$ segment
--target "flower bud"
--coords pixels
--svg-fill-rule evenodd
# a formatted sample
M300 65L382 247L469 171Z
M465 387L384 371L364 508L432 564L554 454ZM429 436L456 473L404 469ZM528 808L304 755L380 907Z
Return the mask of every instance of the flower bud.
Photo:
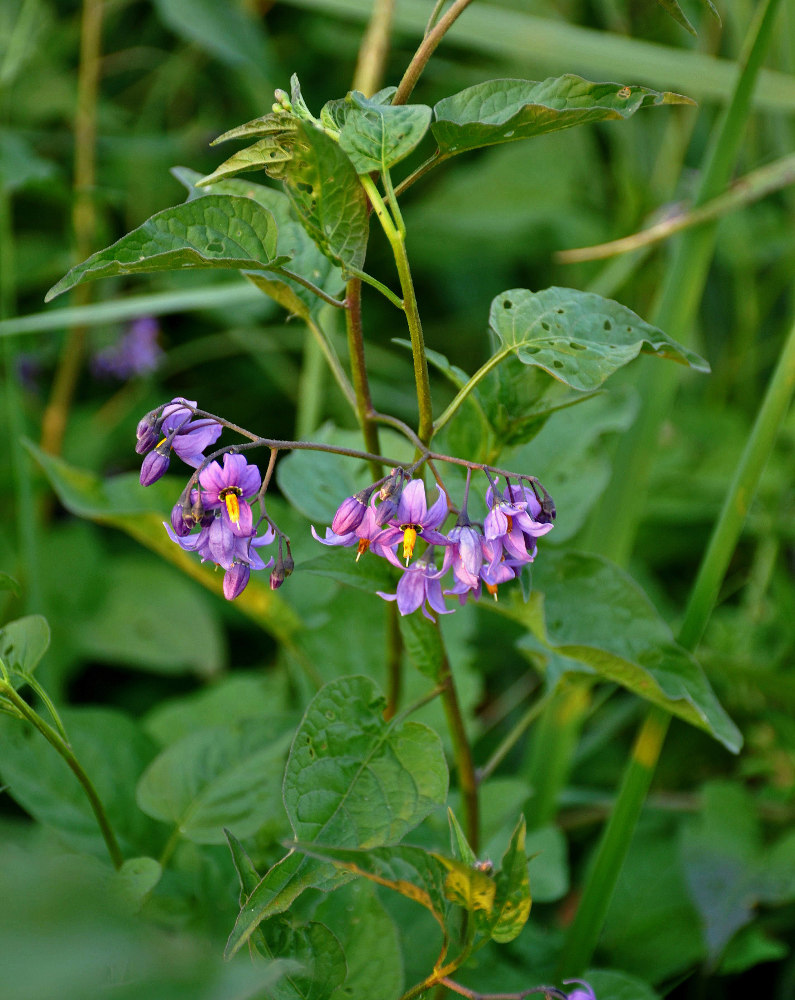
M168 453L163 454L159 446L154 451L150 451L146 456L142 464L140 475L140 482L142 486L150 486L165 474L170 464L170 459Z
M366 491L347 498L343 502L337 510L332 521L332 531L338 535L343 535L352 532L361 524L367 509L367 503L372 492L372 488Z
M187 536L191 531L195 523L189 513L186 518L182 501L178 502L172 509L170 521L176 535L183 537Z
M248 565L244 563L234 563L230 569L225 572L223 583L223 591L224 595L227 600L233 600L242 593L249 581L250 575L250 569Z
M137 439L135 449L137 454L144 455L148 453L156 444L158 440L158 420L154 419L151 413L140 420L137 426L136 433Z

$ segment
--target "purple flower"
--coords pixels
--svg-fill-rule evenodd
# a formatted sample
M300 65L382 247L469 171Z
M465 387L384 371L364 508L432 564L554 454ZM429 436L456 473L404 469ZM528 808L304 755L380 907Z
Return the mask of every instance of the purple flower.
M379 556L386 558L396 566L401 566L395 554L395 549L400 538L400 530L394 527L381 528L378 519L378 509L372 500L367 506L361 522L353 529L343 534L339 534L327 527L325 539L320 537L313 526L310 527L313 537L324 545L349 547L357 545L356 561L368 550Z
M259 538L252 533L244 537L235 534L227 524L222 515L217 515L197 533L182 537L177 534L169 523L163 522L170 538L184 550L198 552L202 560L216 563L226 570L223 587L225 596L230 600L238 596L249 582L250 570L264 569L273 565L273 557L266 564L256 550L275 541L275 533L271 525Z
M93 374L100 377L113 377L122 380L156 371L163 353L157 342L159 331L159 324L154 317L144 316L133 321L116 343L96 353L92 360L91 366Z
M253 516L251 508L247 501L258 493L261 485L261 477L257 467L249 465L244 456L227 453L223 455L223 468L215 460L199 473L199 482L202 488L202 502L206 510L220 509L225 522L237 536L246 537L252 533Z
M142 468L141 479L142 485L150 485L164 474L169 464L172 448L184 462L196 469L204 462L204 450L218 439L223 429L218 422L208 418L193 419L193 411L188 407L196 405L195 401L188 401L178 397L165 406L158 417L156 410L144 417L137 426L136 453L147 456L154 449L165 462L152 459L147 466L146 459Z
M570 985L574 983L578 984L584 989L576 989L567 995L567 1000L597 1000L596 995L592 987L587 982L577 979L564 980L564 985Z
M508 485L502 494L496 494L490 485L486 494L486 504L490 508L484 522L484 535L487 540L498 542L510 557L522 563L531 562L535 558L536 548L535 539L549 532L555 526L550 522L543 522L535 519L541 514L541 505L530 489Z
M431 508L427 508L424 483L420 478L410 481L404 488L400 496L396 514L391 520L392 525L398 527L403 534L403 555L407 566L412 556L418 535L430 544L447 545L447 538L435 530L441 525L448 513L447 499L438 485L438 498Z
M479 580L480 570L483 563L482 537L479 531L469 523L455 525L448 533L448 546L445 550L443 569L445 571L452 566L456 586L462 586L465 590L474 589L479 586Z
M403 570L401 578L398 582L395 594L377 592L379 596L388 601L396 600L399 612L404 616L421 608L424 616L434 623L436 619L429 613L425 605L426 601L431 608L439 614L450 614L455 610L446 608L443 598L440 580L443 573L436 570L436 566L430 562L427 553Z
M350 497L346 498L335 513L331 526L332 532L339 536L352 532L360 525L366 514L369 500L374 490L372 486Z

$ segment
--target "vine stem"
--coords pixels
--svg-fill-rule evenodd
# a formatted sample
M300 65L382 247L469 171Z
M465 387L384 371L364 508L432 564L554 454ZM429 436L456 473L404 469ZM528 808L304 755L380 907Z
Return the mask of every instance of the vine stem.
M392 249L397 268L403 296L403 309L405 313L411 341L419 413L418 436L426 446L433 436L433 424L432 405L428 370L424 339L402 228L394 222L373 181L368 175L362 175L360 179Z
M698 643L711 614L722 581L764 466L773 447L778 430L786 417L795 387L795 328L793 324L733 477L694 584L677 638L684 648L692 651ZM575 917L564 945L560 972L577 976L587 967L594 952L616 882L629 847L663 744L672 717L656 705L650 709L636 739L613 812L603 834Z
M36 728L61 756L75 775L85 793L96 819L114 867L118 870L123 866L124 859L102 802L93 784L77 759L70 745L58 732L36 713L18 693L8 681L0 679L0 695L8 700L22 717Z
M456 0L452 5L426 33L422 41L405 72L392 101L392 105L405 104L413 90L428 61L446 33L472 0Z
M471 748L469 744L459 700L441 630L439 631L444 657L439 683L442 689L441 698L452 740L460 789L463 801L466 834L473 851L477 854L479 842L479 806L478 785Z

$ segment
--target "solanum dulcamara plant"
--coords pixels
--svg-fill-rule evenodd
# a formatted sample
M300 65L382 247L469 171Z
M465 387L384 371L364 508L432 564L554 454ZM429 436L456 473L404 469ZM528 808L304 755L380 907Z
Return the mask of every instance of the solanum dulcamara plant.
M259 872L238 835L226 835L241 885L240 913L228 939L228 956L247 946L266 963L273 996L375 996L360 962L355 972L339 939L312 913L318 898L357 878L375 882L429 910L440 940L436 958L420 980L394 993L406 1000L443 990L478 998L455 977L480 947L516 939L531 914L531 885L523 816L518 816L498 864L480 855L480 795L484 783L531 720L523 720L493 758L476 768L457 690L456 666L444 637L448 617L474 601L522 626L542 649L557 650L583 670L629 688L734 748L738 737L691 655L679 647L633 582L606 561L554 548L556 503L531 466L506 467L500 453L527 443L561 410L590 400L609 377L643 352L707 372L707 362L615 301L571 288L509 289L496 295L483 319L492 351L473 375L426 347L402 205L425 176L473 150L525 140L556 130L630 117L641 110L688 101L627 82L590 82L572 74L545 80L487 79L430 106L409 102L422 70L454 15L433 22L401 82L373 92L352 91L314 110L307 106L297 78L267 101L263 115L225 132L215 141L244 143L208 176L176 168L188 196L74 268L50 291L50 298L90 279L174 269L236 270L305 325L315 339L362 435L361 449L332 440L282 440L236 424L233 398L227 414L208 413L197 401L178 395L139 417L136 438L142 488L175 471L181 476L162 530L174 546L223 572L223 596L242 603L252 595L288 586L304 567L293 559L290 539L270 512L269 497L279 463L331 456L355 469L356 489L340 486L327 522L306 526L317 543L313 569L370 591L374 611L393 616L395 635L423 676L427 691L417 704L401 707L394 676L386 700L368 676L329 679L311 700L289 746L282 797L293 835L277 863ZM416 420L411 423L375 408L369 382L364 291L384 298L409 337L416 395ZM556 985L539 984L531 967L520 994L596 1000L583 968L563 967ZM455 794L448 804L448 767L440 734L408 716L437 696L444 703L455 770ZM404 842L407 835L447 804L451 845ZM394 281L379 281L366 271L368 242L385 238L394 259ZM322 323L330 308L344 315L348 357L341 357ZM114 864L123 856L100 800L91 800ZM452 398L442 410L432 390L430 363L452 384ZM610 609L621 602L632 643L617 647ZM7 675L2 688L17 714L32 717ZM137 790L140 807L161 818L146 786ZM71 752L64 733L44 732L64 756ZM600 612L584 614L582 603L606 594ZM451 427L477 425L479 434L456 438ZM467 455L455 441L479 441Z

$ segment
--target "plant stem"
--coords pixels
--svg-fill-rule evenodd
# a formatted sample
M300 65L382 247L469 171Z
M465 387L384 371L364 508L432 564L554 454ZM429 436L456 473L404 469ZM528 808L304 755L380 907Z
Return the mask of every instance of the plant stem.
M485 765L477 769L476 776L478 784L482 784L485 780L489 778L523 734L543 712L548 703L551 696L547 694L540 698L532 704L503 740L491 756Z
M477 853L479 842L479 807L478 786L471 749L468 739L447 652L440 632L444 658L439 683L442 689L441 696L452 741L460 790L463 802L466 836L474 852Z
M643 405L637 421L621 440L616 454L613 477L592 519L587 546L625 565L630 556L645 500L647 484L660 426L671 411L678 378L671 366L653 370L647 368L642 377L641 397ZM717 131L706 161L699 190L694 203L697 208L723 191L729 179L749 112L754 85L772 34L774 22L780 0L767 0L759 10L750 31L741 61L743 65L731 102ZM679 238L652 322L676 340L687 343L691 324L701 297L714 247L715 222L688 230Z
M308 279L284 267L273 268L272 273L278 274L296 282L304 287L326 303L336 308L342 309L346 308L346 303L335 298L327 293Z
M394 717L398 709L401 695L403 674L402 657L403 642L399 626L399 613L396 604L389 603L387 607L387 653L386 657L387 665L387 703L384 713L384 718L388 720Z
M433 434L432 402L424 340L403 234L393 221L372 179L364 174L360 179L393 251L403 295L403 307L410 333L419 413L418 436L425 446L429 443Z
M455 0L451 7L433 26L425 35L422 41L405 72L392 101L393 105L405 104L412 92L424 68L445 34L460 15L473 0Z
M6 680L0 680L0 694L8 700L20 714L40 732L61 756L79 781L87 797L100 829L113 865L117 870L121 868L124 859L102 803L93 784L81 766L70 746L57 731L37 714Z
M776 434L786 417L795 388L795 328L793 324L760 408L751 433L739 461L690 596L678 637L679 644L691 651L695 648L710 617L727 565L736 545L749 506L754 495L765 463L774 445ZM613 812L604 832L575 917L568 934L561 959L561 973L570 976L579 975L589 964L652 777L659 757L671 717L658 707L652 707L643 723L632 753Z
M361 280L357 278L350 278L345 291L349 306L346 312L346 328L352 380L356 403L357 414L366 448L371 452L376 454L380 453L378 428L370 415L373 409L365 356L361 306ZM382 472L382 465L370 459L370 465L375 479L379 478Z

